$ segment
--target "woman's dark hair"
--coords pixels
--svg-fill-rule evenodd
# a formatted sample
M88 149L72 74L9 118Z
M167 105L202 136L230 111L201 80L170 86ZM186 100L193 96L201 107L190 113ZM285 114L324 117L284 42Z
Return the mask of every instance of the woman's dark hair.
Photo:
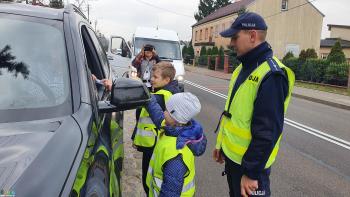
M144 51L154 51L152 50L156 48L152 45L148 44L147 44L144 46Z

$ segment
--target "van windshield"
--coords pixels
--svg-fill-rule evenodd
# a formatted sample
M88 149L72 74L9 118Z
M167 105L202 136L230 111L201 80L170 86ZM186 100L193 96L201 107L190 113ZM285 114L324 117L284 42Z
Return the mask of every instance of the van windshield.
M177 60L181 60L180 46L178 42L174 41L161 40L142 38L136 37L135 40L134 46L134 50L135 54L138 54L141 50L144 45L149 44L153 45L158 55L161 59L168 59Z

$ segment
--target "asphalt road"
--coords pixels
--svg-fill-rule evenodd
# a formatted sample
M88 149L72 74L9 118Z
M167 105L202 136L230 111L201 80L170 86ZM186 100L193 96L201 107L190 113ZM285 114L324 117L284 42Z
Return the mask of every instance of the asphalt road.
M293 97L289 107L283 131L284 135L277 160L272 168L271 183L272 196L285 196L289 197L304 196L329 196L334 197L343 196L350 197L350 111L339 109ZM216 127L219 116L224 108L229 81L210 77L189 72L186 75L187 82L185 90L194 93L200 99L202 106L202 112L195 118L202 123L208 138L207 152L196 160L196 197L215 197L228 196L228 188L226 180L226 176L221 176L224 166L213 161L212 156L212 150L215 148L216 136L213 131Z

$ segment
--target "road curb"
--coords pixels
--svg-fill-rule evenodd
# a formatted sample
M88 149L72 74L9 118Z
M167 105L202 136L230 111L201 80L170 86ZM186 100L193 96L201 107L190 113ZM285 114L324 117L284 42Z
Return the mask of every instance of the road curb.
M318 103L326 105L333 107L339 108L341 109L350 110L350 106L338 103L333 102L320 99L316 98L303 95L295 93L292 93L292 96L297 98L301 98L302 99L307 100Z

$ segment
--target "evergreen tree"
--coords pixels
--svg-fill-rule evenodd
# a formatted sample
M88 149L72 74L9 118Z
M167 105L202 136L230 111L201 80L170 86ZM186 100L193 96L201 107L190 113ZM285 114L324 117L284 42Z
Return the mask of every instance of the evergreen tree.
M306 52L304 49L300 52L299 57L299 59L303 61L306 61L307 55L306 57Z
M207 51L207 55L213 55L212 52L212 48L209 48Z
M239 11L238 12L238 16L239 16L247 12L247 9L245 7L241 7Z
M315 50L316 49L310 48L306 50L306 53L307 59L311 59L312 58L316 59L317 58L317 54Z
M341 45L339 41L337 41L332 48L330 53L327 58L327 59L329 62L338 63L342 63L346 62L346 58L344 52L343 53Z
M221 56L224 56L224 48L221 46L218 53L220 57Z
M205 46L202 46L200 52L200 56L202 56L207 55L207 51Z
M50 0L50 2L49 7L54 8L55 8L59 9L64 7L63 1L61 0Z
M22 74L23 78L27 79L30 72L28 68L28 65L23 62L18 62L14 60L16 60L16 56L12 55L11 51L11 47L9 45L5 45L5 47L1 49L0 47L0 75L2 75L1 69L7 69L7 72L12 73L13 73L14 76L17 77L19 73Z
M217 47L215 45L212 49L212 55L218 55L219 52Z
M182 48L182 57L185 58L188 53L188 49L186 45Z
M230 0L216 0L216 3L215 1L214 6L215 10L220 9L218 8L224 7L230 4L231 4Z
M198 7L198 11L194 16L197 21L197 22L201 20L202 19L215 11L214 4L214 0L200 0Z
M284 57L283 56L282 62L285 62L286 60L291 58L295 56L293 54L290 50L289 53L288 51Z
M189 55L190 59L193 59L194 57L194 49L192 45L190 44L188 48L187 49L187 54Z

